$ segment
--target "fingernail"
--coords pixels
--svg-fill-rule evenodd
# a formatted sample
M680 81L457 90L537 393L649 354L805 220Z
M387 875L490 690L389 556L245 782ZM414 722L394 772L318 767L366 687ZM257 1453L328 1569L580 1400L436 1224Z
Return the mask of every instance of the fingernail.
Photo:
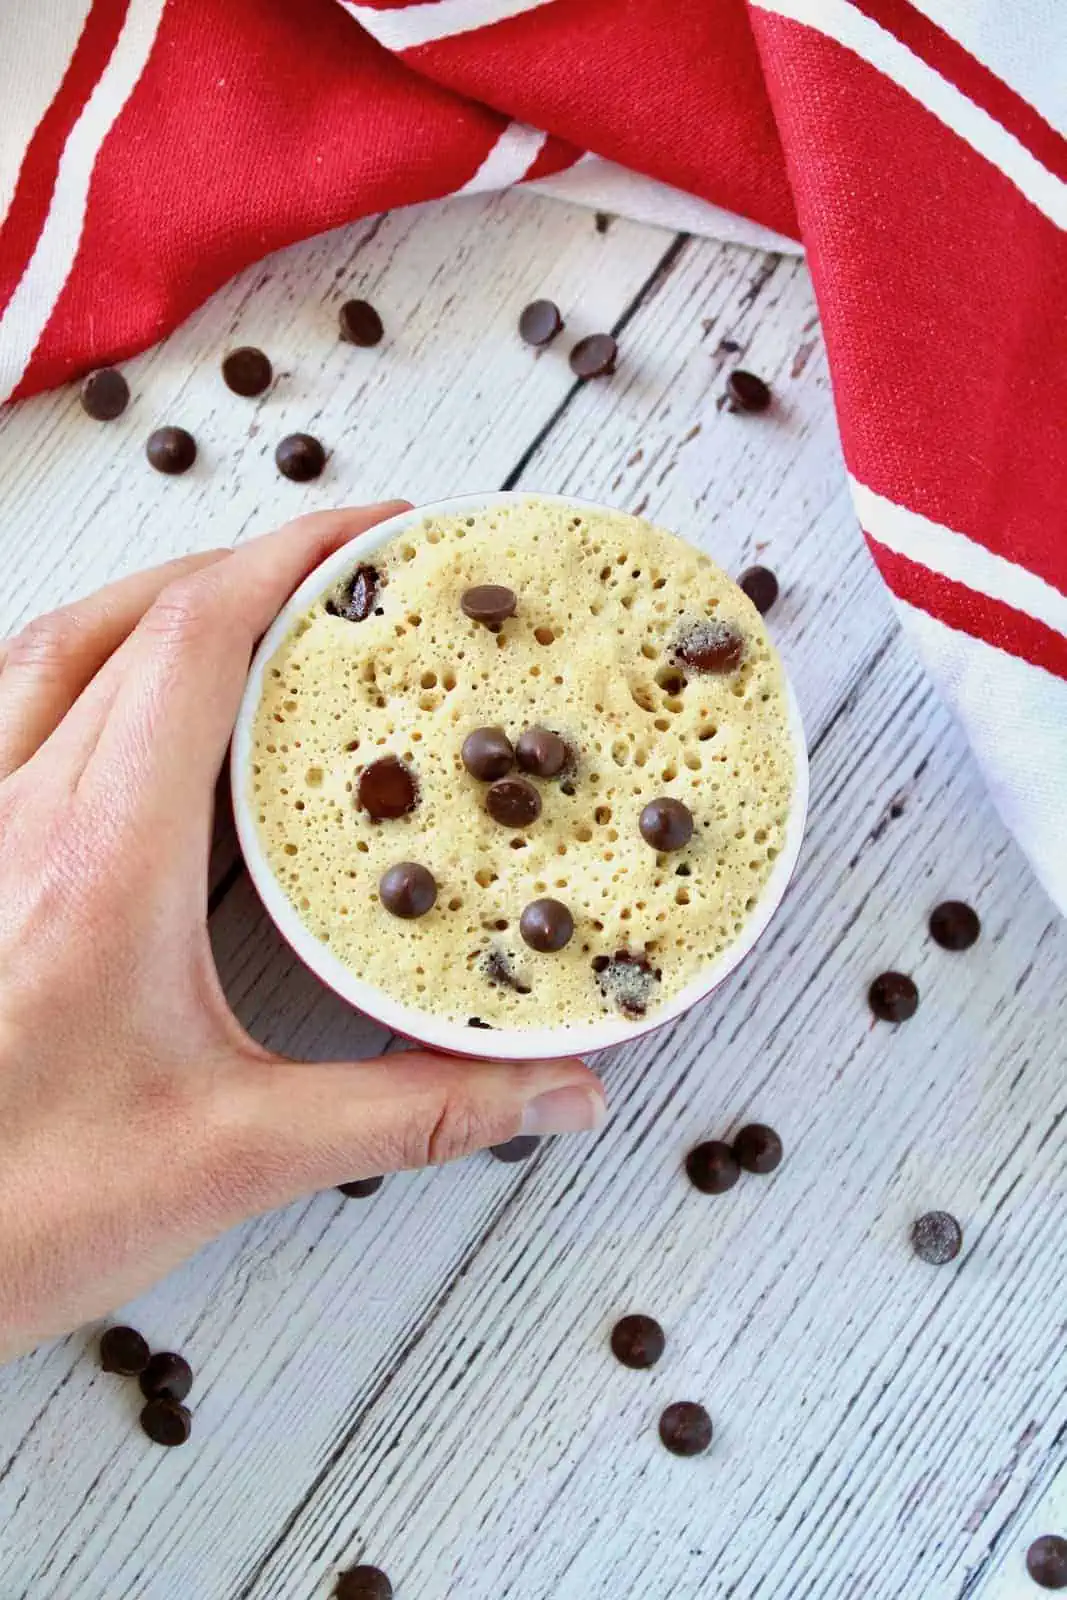
M594 1131L602 1126L606 1118L606 1105L601 1095L594 1089L582 1086L569 1086L550 1091L539 1096L525 1106L520 1130L520 1134L538 1136Z

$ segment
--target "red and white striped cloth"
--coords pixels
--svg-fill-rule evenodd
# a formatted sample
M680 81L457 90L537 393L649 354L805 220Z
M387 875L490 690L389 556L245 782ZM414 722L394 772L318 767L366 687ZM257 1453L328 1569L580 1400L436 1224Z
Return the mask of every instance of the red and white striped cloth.
M29 394L156 341L241 266L275 247L368 213L430 198L540 179L588 197L604 182L638 214L744 237L802 237L817 291L857 516L913 639L966 726L999 806L1055 900L1067 902L1067 0L362 0L4 0L0 23L0 400Z

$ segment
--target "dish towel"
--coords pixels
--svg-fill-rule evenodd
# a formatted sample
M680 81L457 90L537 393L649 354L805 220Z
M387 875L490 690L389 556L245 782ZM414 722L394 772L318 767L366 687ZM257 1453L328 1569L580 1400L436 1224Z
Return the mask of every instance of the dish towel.
M238 269L276 247L387 207L530 181L588 200L607 190L612 210L778 247L801 238L818 297L846 463L859 522L917 648L965 725L999 807L1056 903L1067 910L1067 2L1060 0L376 0L5 0L0 26L0 399L17 398L141 349L162 336Z

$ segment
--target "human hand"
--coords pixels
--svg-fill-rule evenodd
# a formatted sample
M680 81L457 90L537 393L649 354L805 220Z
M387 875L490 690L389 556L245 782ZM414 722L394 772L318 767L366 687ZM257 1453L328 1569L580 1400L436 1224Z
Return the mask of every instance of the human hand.
M214 791L256 641L302 577L339 545L401 507L385 506L312 515L237 550L191 556L127 579L35 623L0 649L0 1278L0 1361L121 1304L213 1236L241 1220L312 1190L396 1169L446 1161L518 1134L581 1131L600 1123L604 1102L596 1077L577 1060L517 1065L460 1061L415 1051L361 1063L301 1064L271 1054L247 1036L225 1002L206 931Z

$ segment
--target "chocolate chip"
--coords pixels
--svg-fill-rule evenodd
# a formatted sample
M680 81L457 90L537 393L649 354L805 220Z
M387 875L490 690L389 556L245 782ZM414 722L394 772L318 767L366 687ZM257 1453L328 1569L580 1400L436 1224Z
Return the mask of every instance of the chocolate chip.
M523 309L519 319L519 332L522 339L528 344L538 347L545 346L555 338L564 326L563 320L558 307L548 299L540 299L532 302Z
M381 1188L384 1181L383 1176L375 1176L360 1180L354 1180L337 1185L337 1189L348 1198L367 1198L373 1195Z
M754 413L763 412L770 406L772 397L770 388L760 377L742 369L735 369L726 379L726 393L728 408L732 411Z
M384 329L380 315L369 302L358 298L344 302L338 311L341 340L365 348L376 346L383 339Z
M488 626L501 624L515 613L518 598L512 590L502 585L487 584L470 587L461 596L461 610L471 619Z
M542 898L529 903L521 913L519 927L522 938L529 947L541 953L554 953L565 947L574 934L574 922L569 909L559 901L551 898Z
M567 764L570 752L564 740L548 729L540 726L534 726L523 731L516 744L515 751L519 766L525 771L539 777L548 778L558 775Z
M1036 1584L1048 1590L1067 1589L1067 1539L1056 1535L1046 1535L1038 1538L1031 1544L1026 1557L1027 1571Z
M492 1031L492 1025L485 1022L478 1017L470 1017L467 1022L468 1027L481 1030Z
M919 997L917 988L912 978L897 972L889 971L881 974L871 983L868 993L869 1006L875 1017L881 1020L897 1023L910 1019L918 1009Z
M414 776L408 768L394 756L387 756L367 767L361 773L358 783L358 801L374 820L392 820L409 813L415 809L418 791Z
M523 982L516 973L510 959L504 951L494 948L487 953L484 959L483 968L486 977L491 984L502 984L520 994L525 995L530 993L530 987Z
M611 334L599 333L587 336L577 342L570 353L569 362L572 371L579 379L587 379L614 374L619 350L615 339Z
M93 419L101 421L114 420L125 410L130 398L128 385L122 374L114 368L103 368L89 373L82 382L80 393L80 401L85 412Z
M613 1328L610 1341L613 1354L621 1364L634 1369L645 1369L654 1365L663 1354L666 1342L662 1327L651 1317L640 1314L631 1314L621 1319Z
M760 614L765 616L779 596L779 585L776 575L767 567L756 565L745 570L738 579L738 585L750 600Z
M158 471L167 475L179 475L190 469L196 459L197 447L194 438L185 429L174 426L165 426L151 433L146 444L146 455L151 465Z
M161 1399L176 1403L184 1400L192 1388L193 1374L188 1362L180 1355L170 1352L159 1352L151 1356L139 1376L140 1388L147 1399Z
M298 433L283 438L276 447L275 460L279 471L291 481L303 483L313 480L320 476L325 467L326 453L319 440L308 434Z
M979 939L981 925L977 913L966 903L955 901L946 901L936 906L929 916L929 930L934 941L944 949L958 953L969 948Z
M680 635L674 647L676 656L695 670L711 674L723 675L736 671L744 657L745 641L743 634L733 624L712 619L691 623Z
M712 1422L704 1407L696 1403L681 1401L668 1406L661 1415L659 1426L660 1438L665 1447L674 1454L685 1457L694 1456L707 1450L712 1440Z
M774 1130L763 1124L751 1124L742 1128L734 1139L732 1149L739 1165L753 1174L766 1175L774 1171L781 1162L783 1154L782 1141Z
M504 1143L491 1146L490 1151L494 1158L505 1164L519 1163L530 1159L537 1149L540 1141L537 1137L520 1135Z
M595 214L595 228L597 233L602 235L608 232L613 220L612 214L598 211Z
M127 1376L138 1376L149 1362L150 1350L147 1342L140 1333L128 1326L115 1326L109 1328L102 1334L99 1347L101 1367L106 1372Z
M437 885L433 876L423 865L413 862L402 862L391 867L380 877L379 894L382 906L394 916L408 920L420 918L431 910L437 899Z
M166 1399L158 1398L147 1401L140 1414L140 1425L147 1436L155 1443L168 1447L175 1447L188 1441L191 1431L191 1413L184 1405Z
M622 949L611 956L601 955L593 959L592 966L603 994L614 1002L623 1015L633 1021L645 1016L656 983L661 979L660 971L653 970L645 955Z
M222 363L222 374L227 387L236 394L245 397L256 397L269 387L273 377L272 364L264 352L256 347L240 347L227 354Z
M381 1569L367 1565L361 1565L340 1574L336 1580L335 1600L392 1600L393 1588L391 1581Z
M690 842L693 832L693 817L688 808L680 801L666 797L659 797L649 802L640 813L639 830L645 841L658 852L672 852L683 848Z
M536 821L541 812L541 799L536 789L524 778L503 778L493 783L487 791L486 800L486 810L493 819L502 825L511 828L526 828Z
M461 758L466 769L477 780L489 783L501 778L509 772L514 764L515 752L503 729L496 727L484 727L472 731L465 739L461 748Z
M962 1247L962 1231L956 1219L947 1212L935 1211L923 1215L914 1222L911 1231L911 1242L914 1253L925 1262L935 1265L947 1264L958 1256Z
M714 1140L702 1143L689 1152L685 1160L686 1173L691 1183L702 1193L713 1195L725 1193L735 1185L740 1175L740 1167L733 1150L723 1141Z
M329 615L337 616L354 623L366 620L374 610L378 596L379 574L374 567L360 564L345 584L333 595L326 599L325 608Z

